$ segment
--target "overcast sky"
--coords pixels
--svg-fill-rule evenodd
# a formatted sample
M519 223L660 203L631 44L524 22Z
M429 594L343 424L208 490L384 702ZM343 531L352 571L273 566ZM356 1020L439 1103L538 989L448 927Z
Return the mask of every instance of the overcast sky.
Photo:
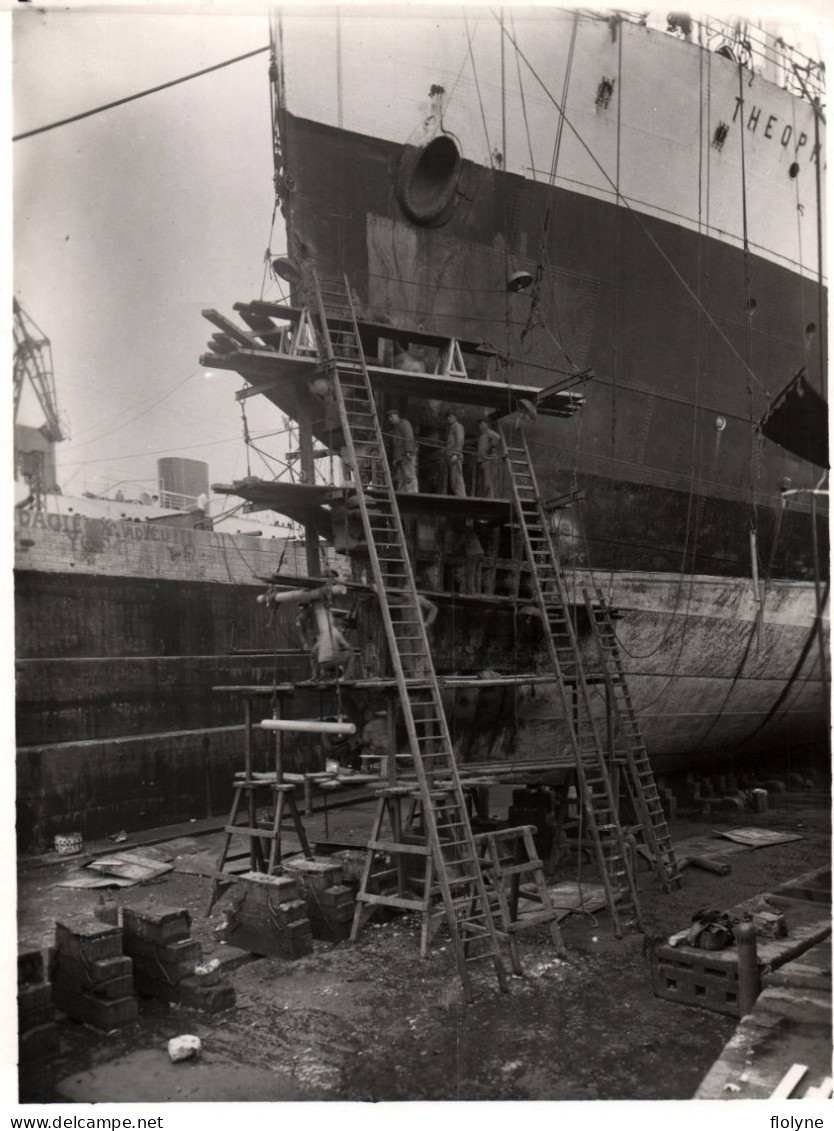
M72 437L58 446L59 481L66 493L98 492L121 483L129 496L153 485L158 454L181 454L209 462L211 481L226 481L247 473L240 415L233 393L241 382L234 374L202 371L197 362L212 329L199 312L209 306L231 316L233 302L260 296L265 248L284 249L281 221L270 237L273 202L267 53L159 93L14 144L14 289L25 310L51 340L59 406ZM13 20L13 123L15 135L269 44L267 9L256 7L247 15L165 14L151 6L139 11L41 11L18 3ZM252 430L263 433L282 427L278 411L255 397L246 403ZM805 20L824 11L821 0L808 0L785 11ZM253 454L252 473L268 476L270 467ZM285 440L264 440L263 446L279 455ZM794 27L788 37L814 49ZM23 418L36 417L30 404L23 405ZM278 297L272 283L266 297ZM760 15L774 10L758 5Z
M14 288L25 310L51 341L59 407L72 437L58 446L59 481L65 492L96 491L126 480L126 494L150 485L155 477L157 454L180 454L208 461L212 481L227 480L247 473L240 416L233 392L242 382L232 373L207 374L197 363L212 329L199 312L209 306L231 315L233 302L260 296L273 205L267 53L134 102L14 144ZM269 44L267 14L243 16L38 11L20 6L13 19L14 134L18 134ZM277 409L253 400L246 405L251 427L262 432L282 427ZM280 223L272 238L273 250L285 247ZM21 407L27 422L38 415L30 402ZM255 455L252 473L269 474Z

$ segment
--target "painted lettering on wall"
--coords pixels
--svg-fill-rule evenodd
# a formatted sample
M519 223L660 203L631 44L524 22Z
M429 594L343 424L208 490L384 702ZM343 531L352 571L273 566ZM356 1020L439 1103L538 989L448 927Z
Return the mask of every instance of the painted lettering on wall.
M758 132L766 138L778 141L783 148L788 148L794 135L794 128L792 124L781 124L777 115L764 113L763 108L755 105L746 105L740 96L735 96L736 107L732 119L733 123L740 119L745 122L747 129L753 133ZM805 149L809 162L818 162L820 154L820 144L809 145L809 136L803 131L799 131L793 145L795 157L799 156L801 150Z

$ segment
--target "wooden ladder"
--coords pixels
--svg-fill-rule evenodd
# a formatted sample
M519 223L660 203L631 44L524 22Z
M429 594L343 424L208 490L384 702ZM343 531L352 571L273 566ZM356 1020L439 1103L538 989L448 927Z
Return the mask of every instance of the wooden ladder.
M513 499L531 575L531 584L541 619L573 752L582 805L611 914L615 935L620 938L626 928L641 928L637 888L618 814L617 796L610 777L607 753L592 709L588 685L581 658L565 580L550 532L548 516L542 504L525 436L520 432L520 446L509 447L502 432L502 443Z
M680 886L680 872L647 749L644 742L623 668L616 632L608 606L599 587L594 585L594 597L586 587L583 592L600 661L603 676L609 692L625 757L625 779L631 801L640 822L645 844L663 888L668 892Z
M473 837L445 713L424 625L376 407L347 278L322 284L313 271L309 282L313 293L320 350L331 379L365 535L370 566L380 607L424 814L427 835L451 933L455 957L466 1000L474 1000L469 964L491 960L502 992L509 989L497 934ZM433 786L439 777L449 786L440 791ZM367 894L360 888L359 901Z

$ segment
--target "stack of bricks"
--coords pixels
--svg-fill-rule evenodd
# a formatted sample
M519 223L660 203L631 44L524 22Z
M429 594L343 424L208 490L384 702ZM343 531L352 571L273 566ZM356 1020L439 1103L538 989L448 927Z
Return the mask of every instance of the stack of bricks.
M136 906L123 908L123 935L125 952L133 960L134 984L139 996L156 998L212 1013L232 1007L236 999L234 988L221 980L220 969L202 968L202 945L190 936L191 917L187 909L177 909L150 902Z
M295 879L285 876L274 876L256 872L248 872L237 877L242 889L237 903L228 913L228 925L224 935L226 942L259 955L296 959L312 952L313 946L313 935L305 901L299 897L299 886Z
M57 1055L59 1043L57 1027L54 1020L51 985L44 977L43 955L37 950L18 952L18 1040L21 1102L37 1102L46 1100L47 1062Z
M101 922L92 917L74 916L55 922L55 945L50 954L50 971L54 1004L72 1019L85 1022L105 1031L113 1030L135 1019L138 1014L138 1006L133 989L133 975L131 959L123 954L121 929L115 925Z
M315 938L339 942L349 937L355 910L356 900L352 890L342 883L342 866L327 858L316 858L309 860L301 856L283 861L285 872L298 881Z

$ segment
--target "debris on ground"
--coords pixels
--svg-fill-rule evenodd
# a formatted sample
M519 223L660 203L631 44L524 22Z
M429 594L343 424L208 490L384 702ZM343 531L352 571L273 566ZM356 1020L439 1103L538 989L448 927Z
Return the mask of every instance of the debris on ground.
M185 1034L168 1040L168 1054L172 1062L176 1063L188 1060L194 1060L200 1055L202 1047L201 1041L198 1036Z

